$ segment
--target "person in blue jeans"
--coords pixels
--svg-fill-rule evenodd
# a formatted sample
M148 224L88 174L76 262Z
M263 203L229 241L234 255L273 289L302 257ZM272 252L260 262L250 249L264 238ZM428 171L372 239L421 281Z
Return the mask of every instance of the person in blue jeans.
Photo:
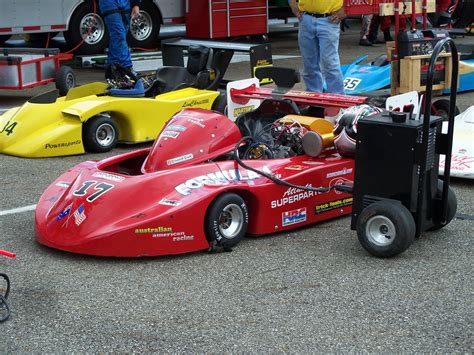
M340 23L344 16L343 4L343 0L298 0L289 0L290 6L293 13L299 20L299 30L298 37L299 47L302 55L304 68L303 77L307 90L314 92L322 92L324 80L328 92L340 94L344 93L342 72L341 72L339 55L338 51L340 31Z
M99 0L99 7L102 18L103 17L109 33L109 41L107 65L118 64L127 68L132 69L132 65L131 56L127 41L127 35L130 23L130 18L136 18L139 14L140 0Z

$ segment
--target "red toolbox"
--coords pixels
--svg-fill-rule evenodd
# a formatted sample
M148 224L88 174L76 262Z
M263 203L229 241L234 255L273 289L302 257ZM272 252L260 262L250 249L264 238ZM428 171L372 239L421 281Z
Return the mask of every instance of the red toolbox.
M248 35L264 34L268 32L268 0L193 0L189 1L188 10L186 17L186 36L193 38L204 38L209 39L230 37Z

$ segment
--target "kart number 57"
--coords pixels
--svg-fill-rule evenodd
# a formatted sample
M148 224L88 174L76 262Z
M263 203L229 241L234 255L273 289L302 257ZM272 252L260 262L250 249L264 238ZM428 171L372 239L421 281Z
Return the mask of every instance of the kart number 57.
M362 79L352 78L349 77L345 79L343 85L345 90L353 90L358 86Z

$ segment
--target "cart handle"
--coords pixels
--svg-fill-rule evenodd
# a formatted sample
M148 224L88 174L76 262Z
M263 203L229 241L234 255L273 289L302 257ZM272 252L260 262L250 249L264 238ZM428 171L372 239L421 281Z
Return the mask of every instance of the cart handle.
M459 64L459 55L454 40L448 37L438 42L434 48L430 62L427 75L425 100L424 107L423 137L422 144L422 150L426 155L428 144L429 125L430 121L432 98L432 90L434 74L434 69L436 61L445 45L449 44L451 52L452 69L450 91L450 104L448 116L448 128L446 136L447 140L447 145L445 155L445 161L443 181L441 223L446 225L447 217L448 191L449 187L454 126L454 115L456 104ZM420 168L420 186L424 186L426 176L425 172L426 168L426 159L423 159ZM419 194L417 204L419 211L421 206L423 197L422 194ZM420 220L423 213L418 213ZM417 225L422 225L419 220Z

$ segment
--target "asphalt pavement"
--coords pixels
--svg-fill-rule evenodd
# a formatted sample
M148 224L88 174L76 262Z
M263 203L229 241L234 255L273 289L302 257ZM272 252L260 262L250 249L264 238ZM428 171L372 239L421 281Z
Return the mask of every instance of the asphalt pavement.
M474 184L472 180L453 179L452 186L458 197L458 217L438 232L425 233L404 253L392 259L379 259L371 256L360 247L355 232L350 230L350 219L345 217L288 232L261 237L245 238L232 252L216 254L200 252L179 256L133 259L104 258L75 255L40 246L34 239L34 211L15 212L10 210L35 205L42 192L58 175L80 162L91 159L100 159L146 146L121 146L109 153L42 159L26 159L0 155L0 247L17 253L17 260L0 258L0 271L8 274L13 282L10 297L11 319L0 325L0 353L46 352L141 352L200 353L245 352L255 353L364 352L408 352L473 353L473 284ZM358 46L358 23L351 21L351 28L341 36L341 59L345 64L366 53L373 57L384 52L383 45L367 48ZM271 36L273 53L281 55L298 55L296 33L281 33ZM6 107L20 103L46 87L20 92L3 92L0 105ZM237 63L230 68L228 77L239 79L249 77L249 63ZM76 70L80 83L103 79L103 73L99 70ZM457 96L461 111L474 103L474 92ZM301 69L301 58L276 60L277 64ZM472 44L472 37L459 40Z

